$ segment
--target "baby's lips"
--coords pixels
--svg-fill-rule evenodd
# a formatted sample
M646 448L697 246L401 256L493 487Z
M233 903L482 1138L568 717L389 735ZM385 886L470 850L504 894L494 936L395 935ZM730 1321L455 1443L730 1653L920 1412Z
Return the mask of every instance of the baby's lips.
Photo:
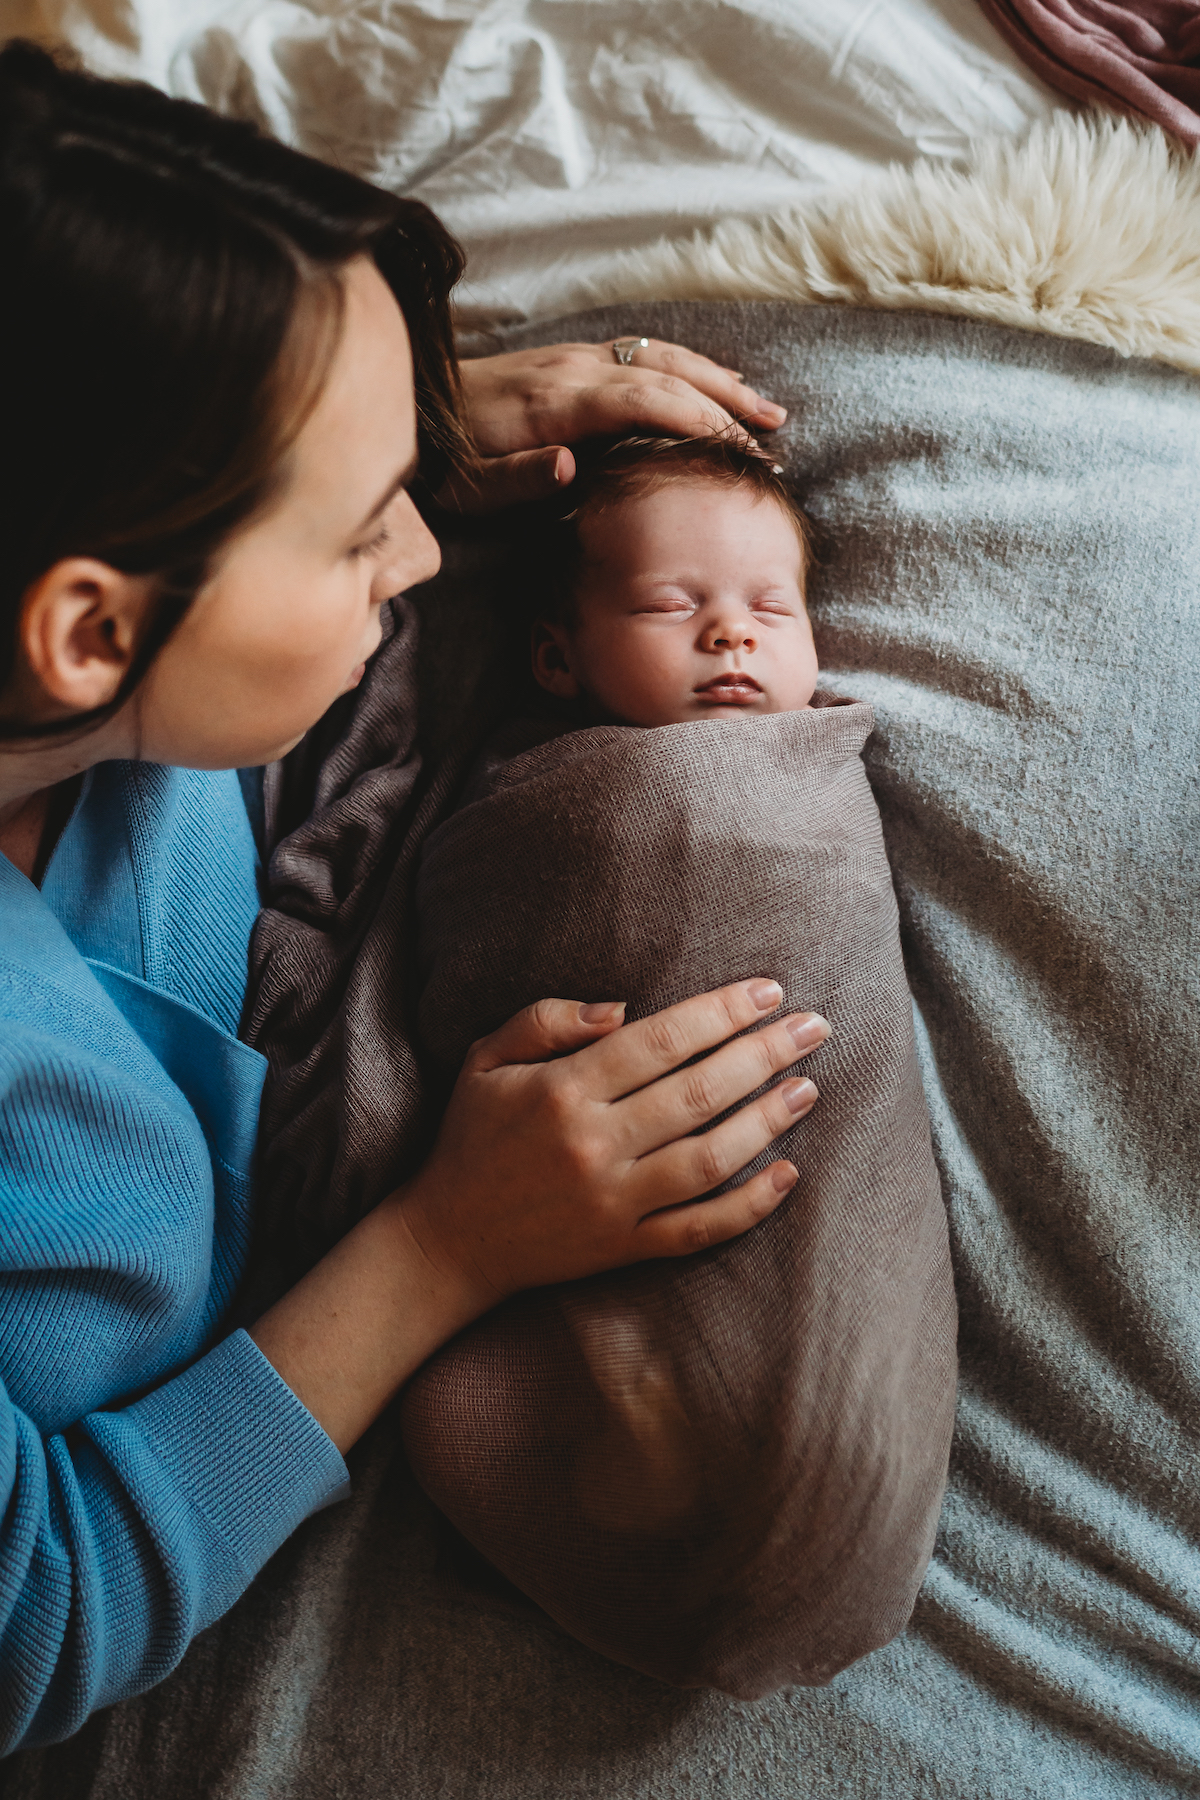
M738 687L761 693L761 685L749 675L739 671L724 672L692 690L697 694L709 692L717 688Z

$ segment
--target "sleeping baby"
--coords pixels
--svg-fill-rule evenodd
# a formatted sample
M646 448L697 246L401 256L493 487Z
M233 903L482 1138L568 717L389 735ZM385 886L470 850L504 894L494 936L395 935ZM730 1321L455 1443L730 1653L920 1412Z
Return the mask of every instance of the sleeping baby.
M810 556L808 525L772 461L718 438L680 442L633 440L618 446L582 477L576 508L546 544L546 600L535 628L532 665L538 682L554 696L577 701L588 722L610 721L651 728L705 718L743 718L800 710L810 705L817 680L817 659L804 598Z
M943 1209L916 1060L890 871L860 753L874 722L868 706L816 692L817 660L804 596L810 556L807 526L778 470L766 457L721 440L625 441L580 468L569 514L544 523L521 549L535 676L555 716L512 722L487 746L458 810L428 838L417 883L420 1043L448 1084L473 1041L542 995L625 999L630 1019L762 970L780 980L785 1008L823 1013L834 1032L807 1062L822 1096L745 1174L786 1155L801 1177L778 1211L744 1237L679 1262L648 1264L516 1298L447 1345L412 1381L403 1400L404 1439L417 1478L467 1538L568 1631L609 1656L679 1685L711 1685L742 1697L831 1676L826 1644L852 1635L867 1650L901 1628L893 1600L864 1611L863 1593L896 1594L899 1568L914 1598L932 1546L950 1440L954 1309ZM815 1520L842 1537L845 1554L814 1563L804 1548ZM866 1555L889 1579L863 1579Z

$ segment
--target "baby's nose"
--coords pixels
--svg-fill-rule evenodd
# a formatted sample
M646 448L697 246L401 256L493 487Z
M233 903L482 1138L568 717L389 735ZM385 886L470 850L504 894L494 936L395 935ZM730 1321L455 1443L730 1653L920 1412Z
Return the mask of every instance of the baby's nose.
M753 650L755 643L751 621L747 619L729 618L712 622L702 633L701 648L712 651L725 651L742 649Z

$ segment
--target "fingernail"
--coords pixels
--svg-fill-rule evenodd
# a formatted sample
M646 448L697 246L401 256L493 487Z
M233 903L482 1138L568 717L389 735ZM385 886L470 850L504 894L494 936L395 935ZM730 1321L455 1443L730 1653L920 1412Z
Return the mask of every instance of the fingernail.
M623 1013L626 1002L582 1003L579 1008L579 1015L581 1022L590 1024L608 1022Z
M559 451L555 458L553 476L554 481L559 484L565 484L571 479L571 472L567 455L564 451Z
M776 426L781 425L788 416L788 410L774 403L763 400L759 409L760 415L764 415L773 421Z
M730 370L729 372L734 380L744 384L744 376L742 372L737 372Z
M779 983L760 978L750 982L746 988L750 998L759 1010L771 1010L778 1006L782 999L782 989Z
M790 1191L798 1179L798 1169L789 1162L775 1166L772 1172L773 1184L777 1192L782 1194Z
M805 1049L814 1047L831 1035L832 1028L822 1016L815 1013L789 1020L786 1029L797 1049Z
M814 1083L808 1080L786 1082L781 1086L780 1093L785 1105L791 1113L798 1114L808 1111L819 1096L818 1091Z

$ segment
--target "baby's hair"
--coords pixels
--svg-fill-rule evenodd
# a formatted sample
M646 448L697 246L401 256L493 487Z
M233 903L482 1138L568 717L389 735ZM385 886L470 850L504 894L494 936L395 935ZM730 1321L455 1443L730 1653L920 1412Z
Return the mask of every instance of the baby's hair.
M707 480L723 487L748 489L756 498L773 500L791 521L800 544L802 585L814 559L811 528L779 465L770 454L722 433L685 439L630 437L578 453L576 478L562 498L559 509L541 534L532 570L533 588L528 597L534 616L569 624L572 618L574 594L584 556L579 530L582 521L599 515L629 498L647 496L679 481Z

